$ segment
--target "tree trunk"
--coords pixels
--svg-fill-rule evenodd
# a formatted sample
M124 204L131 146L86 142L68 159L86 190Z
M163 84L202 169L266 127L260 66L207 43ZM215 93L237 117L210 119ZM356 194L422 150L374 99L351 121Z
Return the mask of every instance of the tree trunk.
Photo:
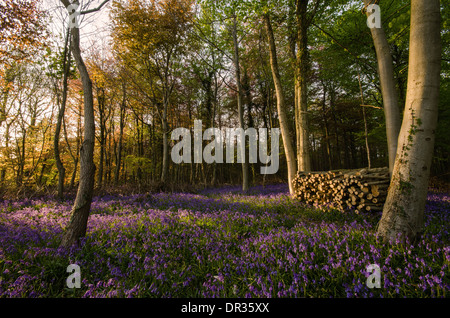
M308 67L307 28L308 30L307 12L308 0L297 0L297 9L296 9L298 33L297 41L298 45L297 52L295 89L296 93L296 120L297 142L297 162L299 171L311 171L310 147L309 142L309 134L307 112L307 102L308 94L307 89Z
M54 151L55 161L58 171L58 183L57 194L60 199L63 199L64 193L64 186L65 174L66 170L63 164L60 156L60 152L59 145L61 129L64 118L65 111L67 99L68 85L68 76L70 71L70 67L71 57L69 44L70 42L70 30L68 30L67 35L65 42L64 54L63 61L63 86L62 97L58 114L54 138Z
M5 132L5 136L4 140L5 144L4 152L3 154L5 159L3 160L10 160L9 150L9 146L10 134L9 136L10 131L10 127L12 123L13 122L8 123L6 122ZM7 169L6 167L2 169L0 177L1 182L4 182L6 179L6 175Z
M330 140L329 131L329 125L327 116L326 105L326 95L327 91L326 87L324 83L322 83L323 90L322 109L322 116L324 123L325 147L326 146L325 151L326 149L326 158L328 165L328 170L333 170L332 157Z
M369 143L368 138L368 125L366 113L364 103L365 105L364 100L362 87L361 80L359 72L358 73L358 77L360 92L361 98L361 102L362 114L364 125L364 132L366 151L367 161L367 165L370 170L371 167L371 155Z
M273 80L274 80L277 98L277 108L279 121L287 163L288 175L288 181L290 194L294 193L293 183L292 182L296 175L297 168L296 163L294 148L290 137L287 117L285 109L285 100L283 88L281 84L281 79L279 71L275 42L269 14L264 14L264 20L268 38L270 57L270 63L272 71Z
M240 71L239 50L239 45L237 37L237 23L236 16L234 13L233 19L232 34L233 38L234 50L234 59L235 73L235 77L237 88L237 101L238 105L239 125L240 129L245 129L244 119L243 98L243 92L242 88ZM242 189L245 193L249 188L248 161L244 151L243 155L242 170Z
M26 146L25 148L27 137L27 132L25 128L23 128L22 131L23 134L21 139L21 144L20 148L18 145L18 163L19 167L18 168L17 181L16 181L18 186L23 186L24 173L24 169L26 157L25 155L26 153Z
M168 125L167 121L168 103L168 98L164 96L163 107L162 125L163 145L163 150L162 167L161 178L160 180L163 185L167 182L168 173L169 157L168 136Z
M74 204L70 221L63 234L61 243L61 247L68 247L79 243L79 239L85 236L86 232L88 219L92 200L94 187L95 167L93 159L95 140L95 127L93 102L92 83L88 72L82 57L80 47L80 33L78 28L75 27L71 29L72 37L72 53L81 77L83 87L84 99L84 139L80 151L80 180L76 198ZM60 0L66 8L70 6L69 0Z
M378 70L380 80L385 118L389 161L389 169L391 176L393 169L397 150L398 138L401 122L399 105L394 76L393 62L388 41L387 40L384 30L381 26L380 28L370 28L377 56ZM365 0L364 2L366 6L370 4L370 0ZM370 12L366 11L366 15L370 17Z
M104 180L103 181L104 173L105 149L105 144L106 140L105 135L106 126L105 109L105 97L104 90L105 89L101 88L97 90L98 110L99 110L100 136L100 155L99 162L98 177L97 186L100 190L103 186Z
M378 228L377 233L384 241L392 241L400 236L400 241L414 241L420 238L424 225L424 214L430 170L433 153L438 110L441 58L440 17L440 2L436 0L411 0L411 11L409 67L405 112L398 141L398 148L389 191Z
M123 97L122 102L120 106L120 122L119 131L120 129L119 136L118 146L116 160L115 181L115 184L118 185L120 176L120 169L122 157L123 139L124 128L125 120L126 98L126 85L124 82L122 85L123 93Z
M368 125L367 118L366 114L365 107L362 107L362 113L364 125L365 147L366 146L367 165L368 168L370 169L372 165L371 162L371 152L369 144L368 135Z

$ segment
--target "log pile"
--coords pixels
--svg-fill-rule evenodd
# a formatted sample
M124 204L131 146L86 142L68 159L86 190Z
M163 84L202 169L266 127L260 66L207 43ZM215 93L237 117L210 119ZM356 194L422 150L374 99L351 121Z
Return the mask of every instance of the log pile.
M298 173L293 181L294 193L294 197L301 201L315 206L326 205L342 211L349 209L353 209L357 212L362 211L381 211L385 201L390 181L389 172L388 168L375 168L371 169L365 169L345 171L312 172L310 173Z

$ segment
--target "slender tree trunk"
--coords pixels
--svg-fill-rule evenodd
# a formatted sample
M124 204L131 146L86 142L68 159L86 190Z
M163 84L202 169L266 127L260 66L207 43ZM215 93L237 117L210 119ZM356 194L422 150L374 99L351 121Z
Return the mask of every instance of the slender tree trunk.
M117 153L116 162L115 178L115 182L116 186L119 182L120 172L121 161L122 159L123 137L125 120L126 98L126 85L124 82L122 85L123 95L123 97L122 102L120 106L120 110L119 137Z
M351 157L349 149L349 140L347 132L347 131L344 127L343 131L343 135L344 151L344 166L347 170L348 169L352 167Z
M333 168L332 156L331 149L328 120L326 116L325 108L325 104L323 104L323 111L324 129L325 141L326 159L329 171L330 170L334 169Z
M81 135L81 112L82 114L81 103L79 106L78 112L79 110L79 116L77 122L77 134L76 141L75 154L71 153L74 168L72 173L71 180L69 185L69 189L72 190L75 184L75 182L78 166L79 158L80 152L79 154ZM64 129L65 137L68 147L70 147L66 129ZM64 126L65 128L65 123Z
M80 47L80 33L78 28L75 27L71 29L72 37L72 53L81 77L83 87L84 99L84 139L80 151L80 181L70 220L63 234L62 240L60 245L63 247L68 247L79 243L79 239L85 236L87 227L87 223L90 211L94 188L95 166L93 159L95 140L95 129L92 84L88 71L82 57ZM60 0L66 8L70 6L69 0Z
M217 107L218 101L217 103L218 95L218 91L219 87L217 77L215 73L213 75L214 90L213 91L213 109L211 119L211 126L209 127L215 127L215 120L217 111ZM216 186L217 182L217 164L215 161L213 164L213 172L211 184L212 186ZM215 61L215 57L213 54L213 61Z
M365 107L362 107L362 112L364 124L364 131L365 141L367 160L367 165L370 170L372 166L371 161L371 152L368 137L368 125L367 118L366 114Z
M26 156L26 146L25 148L27 137L27 132L25 128L23 128L22 132L23 130L21 145L22 146L18 147L19 151L19 157L18 155L19 160L19 164L17 180L17 185L22 187L23 183L24 175L24 171Z
M163 103L163 108L162 124L163 146L162 170L161 174L161 178L160 180L163 185L167 182L168 173L169 157L168 136L168 124L167 120L168 102L168 98L165 96Z
M329 125L326 108L326 104L327 88L324 82L322 82L323 93L322 104L322 116L324 123L324 130L326 150L326 158L328 165L328 169L331 170L333 165L332 162L331 146L330 142L329 129Z
M244 69L244 75L242 89L243 87L243 93L245 97L244 100L244 104L246 105L247 121L247 128L254 128L254 119L252 113L253 109L253 98L251 92L251 87L250 80L248 76L248 72L247 69ZM251 180L249 177L249 184L253 182L256 178L255 177L255 169L254 164L250 163L247 163L247 169L248 173L252 172L251 176L252 176ZM249 152L248 155L249 157Z
M113 121L113 116L112 115L109 121L109 126L105 134L106 138L105 139L105 167L106 167L103 180L104 180L103 185L109 185L111 180L111 172L113 149L111 142L112 138L112 130L114 126Z
M97 90L97 94L98 106L100 121L99 119L100 127L100 153L98 175L97 187L101 189L103 187L104 179L103 180L104 174L105 148L106 144L105 132L106 128L105 107L105 96L103 88Z
M6 122L5 135L4 141L5 143L4 158L9 161L10 159L9 151L10 129L12 122ZM6 174L7 170L6 167L2 169L0 179L3 183L6 179Z
M341 148L339 140L340 135L339 137L338 129L339 127L335 109L335 96L334 87L331 85L329 88L330 104L330 108L332 116L332 118L334 126L334 131L336 146L337 161L337 165L334 167L338 169L342 168L342 163Z
M378 28L370 28L377 56L378 66L378 71L380 80L385 118L389 161L389 169L391 176L393 170L397 148L398 140L398 136L401 124L399 105L394 76L393 62L388 41L387 40L383 27ZM370 5L370 0L364 0L365 6ZM367 16L369 16L371 12L366 11Z
M410 44L407 92L405 111L398 141L398 148L389 191L378 228L377 233L385 241L392 241L400 236L400 241L408 240L413 241L419 239L424 227L424 214L430 170L434 146L435 134L437 123L439 92L441 60L440 13L440 0L411 0L411 7Z
M288 181L290 194L294 193L292 181L295 178L297 169L294 149L291 138L290 138L288 122L285 107L285 100L283 88L281 84L281 77L279 71L275 42L269 14L264 14L264 20L268 38L270 57L270 63L272 71L273 80L274 80L277 98L277 109L283 144L286 156L288 173Z
M297 41L298 45L297 51L296 72L296 80L295 84L296 94L296 120L297 142L297 162L299 171L311 171L310 147L309 140L309 134L307 112L307 102L308 94L307 90L308 68L308 51L307 44L308 40L307 35L308 24L307 13L308 0L297 0L297 9L296 9L298 33Z
M68 29L66 37L65 44L63 62L63 87L61 103L60 102L56 126L55 130L54 141L54 151L55 161L58 171L58 183L57 194L60 199L63 199L64 195L64 186L65 174L66 170L61 159L59 145L61 129L64 118L65 111L67 99L68 87L68 77L70 70L71 56L69 42L70 44L70 29Z
M233 19L232 32L234 48L234 59L235 73L235 77L237 88L237 101L238 105L239 125L240 128L245 129L244 115L243 102L243 91L242 87L240 71L239 50L239 45L237 35L237 21L235 13ZM248 163L248 159L244 152L243 156L244 156L242 164L242 189L245 193L249 188L249 176L248 169L249 165Z
M363 92L361 82L360 75L358 72L358 79L360 91L361 98L361 102L362 114L364 125L364 132L365 140L366 152L367 158L368 168L371 169L371 155L369 143L368 138L368 125L364 102Z

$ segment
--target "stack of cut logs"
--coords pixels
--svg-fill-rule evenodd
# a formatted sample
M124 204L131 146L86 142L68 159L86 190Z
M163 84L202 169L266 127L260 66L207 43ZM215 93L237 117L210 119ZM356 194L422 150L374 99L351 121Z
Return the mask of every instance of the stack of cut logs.
M302 173L298 173L296 177L293 181L294 193L294 197L303 202L314 205L328 205L339 210L343 211L347 209L352 209L356 211L381 211L385 201L390 181L389 172L388 168L375 168L369 169L343 171L337 171Z

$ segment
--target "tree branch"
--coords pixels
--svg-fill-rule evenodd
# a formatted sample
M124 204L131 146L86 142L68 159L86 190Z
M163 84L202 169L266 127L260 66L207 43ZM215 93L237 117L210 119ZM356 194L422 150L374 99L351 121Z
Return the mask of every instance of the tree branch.
M317 28L329 37L338 45L342 48L352 56L353 56L359 65L360 62L364 62L362 63L367 66L371 69L376 72L377 71L372 65L365 63L362 59L357 56L346 47L342 44L332 35L317 25L313 23L311 25Z
M376 106L372 105L363 105L365 104L359 106L364 107L369 107L377 109L384 109L381 107Z
M314 4L313 10L310 14L310 15L307 19L306 25L308 26L311 25L312 21L313 21L314 17L315 16L320 3L320 0L316 0Z
M106 0L102 2L97 8L93 9L92 9L85 11L80 12L80 15L83 15L96 12L101 10L101 9L105 4L109 2L109 0Z

